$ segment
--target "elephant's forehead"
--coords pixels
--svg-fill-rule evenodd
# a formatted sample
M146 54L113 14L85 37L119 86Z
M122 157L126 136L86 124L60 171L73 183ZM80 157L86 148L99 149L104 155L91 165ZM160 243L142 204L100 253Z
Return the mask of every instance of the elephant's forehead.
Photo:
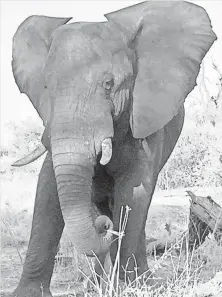
M62 26L55 30L52 36L53 40L53 48L62 48L68 52L71 52L80 50L86 55L87 52L90 53L94 52L101 56L111 54L121 48L120 42L115 42L116 37L115 33L110 26L108 26L106 22L102 23L88 23L81 22L79 23L73 23Z

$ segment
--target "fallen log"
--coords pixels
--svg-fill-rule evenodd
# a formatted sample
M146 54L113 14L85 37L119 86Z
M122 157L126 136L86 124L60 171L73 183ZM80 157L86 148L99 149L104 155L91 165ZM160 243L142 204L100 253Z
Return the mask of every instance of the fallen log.
M189 195L191 199L190 212L188 229L189 231L189 248L191 249L196 248L203 243L205 239L210 233L214 236L216 240L220 240L222 237L222 209L219 204L218 204L209 196L204 197L202 196L197 196L190 191L186 191L188 195Z

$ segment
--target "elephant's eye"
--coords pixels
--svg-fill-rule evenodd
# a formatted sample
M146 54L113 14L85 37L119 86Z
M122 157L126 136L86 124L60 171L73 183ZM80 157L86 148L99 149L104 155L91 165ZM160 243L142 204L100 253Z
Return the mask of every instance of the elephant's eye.
M110 91L113 86L114 86L114 79L112 78L110 79L108 79L104 81L104 88L109 91Z

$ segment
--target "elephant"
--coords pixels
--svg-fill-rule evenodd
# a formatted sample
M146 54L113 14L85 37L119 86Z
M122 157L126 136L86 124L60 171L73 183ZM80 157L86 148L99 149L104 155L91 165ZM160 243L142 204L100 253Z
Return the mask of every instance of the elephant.
M102 22L70 22L71 18L63 18L34 15L28 17L18 28L13 39L12 68L16 84L21 92L27 95L43 122L44 130L39 146L33 153L16 162L13 166L22 166L31 162L47 151L46 157L39 175L35 203L31 234L27 254L19 284L13 294L18 297L39 296L51 296L50 283L53 270L55 253L65 224L68 235L79 252L91 256L95 253L99 257L103 252L103 247L95 224L97 216L93 203L103 210L103 214L112 221L115 232L119 230L121 208L127 205L131 208L121 246L119 277L131 281L148 270L145 243L145 228L147 216L159 173L171 154L181 133L184 121L184 101L195 86L201 63L204 57L217 38L212 29L210 20L205 10L200 6L182 1L152 1L140 3L105 15L107 20ZM114 263L118 246L117 240L107 247ZM142 184L147 195L135 196L134 192ZM109 199L112 207L107 207Z

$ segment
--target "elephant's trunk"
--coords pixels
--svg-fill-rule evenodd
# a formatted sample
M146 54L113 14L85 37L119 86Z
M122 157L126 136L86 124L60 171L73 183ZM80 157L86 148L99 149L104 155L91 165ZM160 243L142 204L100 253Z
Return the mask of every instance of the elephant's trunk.
M104 94L98 90L93 93L93 99L90 88L87 102L82 94L85 94L86 87L82 81L80 81L79 88L75 87L75 94L72 95L74 82L71 80L71 90L67 84L61 86L54 101L53 110L49 128L50 132L50 144L60 204L68 235L79 251L89 254L92 250L98 254L100 250L100 240L94 224L97 216L91 202L92 184L92 179L94 175L94 166L97 161L97 157L101 152L101 163L104 165L110 161L112 154L112 145L111 138L113 135L113 123L109 104L104 99ZM77 80L74 85L78 86Z
M53 163L57 184L57 188L61 207L68 235L71 237L70 239L75 245L79 252L90 254L92 251L99 252L99 238L94 225L96 214L92 207L91 198L91 193L92 179L94 172L94 168L92 160L84 151L84 149L80 150L81 147L84 148L84 143L76 140L58 139L52 139L52 153Z

